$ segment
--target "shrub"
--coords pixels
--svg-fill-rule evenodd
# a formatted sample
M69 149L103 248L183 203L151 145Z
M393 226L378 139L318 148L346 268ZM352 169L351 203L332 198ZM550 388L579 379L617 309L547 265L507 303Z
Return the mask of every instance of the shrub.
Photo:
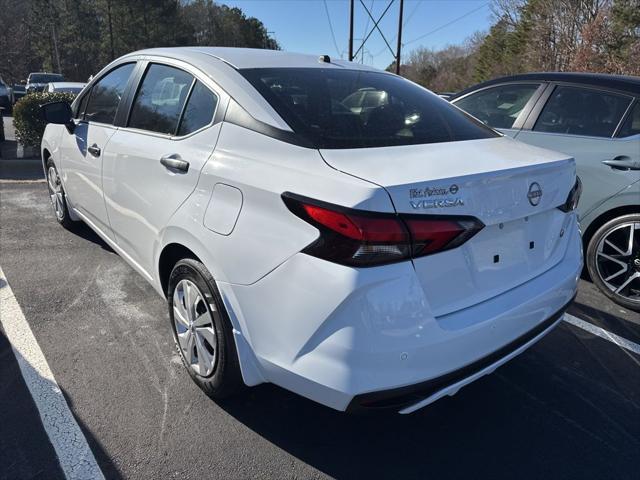
M26 95L17 102L14 106L13 112L15 132L17 141L24 146L40 147L40 145L46 125L42 118L39 110L39 106L47 103L58 101L67 101L71 103L75 96L69 93L46 93L34 93Z

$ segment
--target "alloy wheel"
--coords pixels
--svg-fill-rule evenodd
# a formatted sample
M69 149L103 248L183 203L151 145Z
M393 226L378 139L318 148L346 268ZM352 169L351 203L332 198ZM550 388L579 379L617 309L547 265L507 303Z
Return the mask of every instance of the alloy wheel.
M217 313L212 303L207 304L205 297L195 283L184 278L177 285L173 294L173 303L174 325L179 345L186 362L193 371L199 375L205 377L211 375L215 369L217 353L217 335L213 315Z
M615 226L604 234L597 245L596 254L596 267L598 275L607 288L617 295L633 302L640 302L640 222L627 222Z
M65 214L64 205L63 192L60 180L56 170L54 166L49 166L47 174L47 178L51 202L55 213L58 220L62 220Z

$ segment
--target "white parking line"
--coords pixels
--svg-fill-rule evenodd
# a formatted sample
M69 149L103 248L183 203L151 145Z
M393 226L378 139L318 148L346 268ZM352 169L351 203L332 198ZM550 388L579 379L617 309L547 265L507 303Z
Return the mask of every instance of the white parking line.
M0 269L0 321L18 362L21 373L38 409L45 430L54 448L63 471L67 479L105 479L90 448L65 399L11 289L1 268Z
M590 333L613 343L636 354L640 355L640 345L592 324L582 320L570 314L565 314L564 319L565 321Z

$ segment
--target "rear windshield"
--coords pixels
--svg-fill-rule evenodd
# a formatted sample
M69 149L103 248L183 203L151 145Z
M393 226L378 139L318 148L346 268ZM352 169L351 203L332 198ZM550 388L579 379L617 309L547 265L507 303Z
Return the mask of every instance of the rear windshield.
M295 132L306 137L318 148L353 148L421 144L479 139L497 137L497 133L437 96L406 80L389 74L365 71L312 68L277 68L273 69L246 69L239 71L262 95Z
M47 83L59 81L63 81L63 76L60 74L29 74L29 83Z

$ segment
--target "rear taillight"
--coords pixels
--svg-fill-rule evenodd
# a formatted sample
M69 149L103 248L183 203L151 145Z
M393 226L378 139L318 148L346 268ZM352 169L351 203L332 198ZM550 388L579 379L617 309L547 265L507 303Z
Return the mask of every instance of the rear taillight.
M485 226L478 220L471 217L434 216L418 215L401 215L354 210L305 198L285 192L283 199L290 210L299 217L316 227L320 232L320 237L302 251L305 253L344 265L364 267L386 264L435 253L460 246Z
M576 177L576 181L570 192L566 201L564 204L558 207L561 211L566 212L574 211L577 207L581 196L582 190L582 183L579 177Z

